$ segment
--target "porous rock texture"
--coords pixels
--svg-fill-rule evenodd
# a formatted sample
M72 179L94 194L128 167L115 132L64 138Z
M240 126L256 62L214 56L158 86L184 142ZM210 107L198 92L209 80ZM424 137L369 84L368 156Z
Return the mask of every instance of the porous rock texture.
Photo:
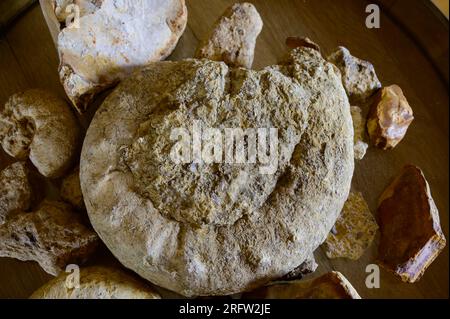
M29 172L25 162L17 162L8 166L0 172L0 225L4 224L7 219L19 213L27 210L30 208L32 196L32 188L29 179Z
M0 114L0 141L6 153L20 160L24 160L28 157L41 174L47 177L54 178L61 177L70 167L78 154L81 142L80 128L78 121L65 101L51 93L40 89L33 89L13 95L9 100Z
M79 269L79 282L76 282L76 278L71 279L77 275L75 272L64 272L40 288L31 295L29 299L160 299L160 296L149 287L142 283L123 271L115 268L100 266L92 266Z
M313 254L310 255L303 263L287 274L280 279L283 280L297 280L301 279L306 275L315 272L318 267L318 265Z
M325 239L336 220L348 195L354 167L353 152L353 129L348 98L334 67L323 59L318 51L308 48L300 48L292 51L287 59L280 64L257 71L229 68L224 62L190 59L177 62L162 62L154 63L123 82L105 101L96 114L88 130L82 152L80 167L81 186L91 222L105 244L123 264L151 282L184 295L224 295L244 291L281 277L301 264ZM191 133L195 120L203 127L224 128L278 128L278 164L274 174L260 174L259 163L253 164L175 164L169 154L176 142L170 139L173 128L184 128Z
M83 210L85 208L84 203L83 197L81 189L79 174L79 166L73 172L64 178L61 185L60 194L61 198L79 210Z
M60 59L60 78L67 94L79 112L84 112L95 95L101 91L115 84L135 70L152 62L164 59L172 52L184 30L187 22L187 10L184 0L144 0L136 1L102 0L100 5L91 6L92 13L79 17L79 27L67 27L61 30L57 43Z
M343 84L347 92L351 105L365 105L368 101L369 97L373 95L377 90L381 88L381 84L377 76L373 65L369 62L358 58L351 55L350 51L344 47L338 47L328 58L329 61L338 67L341 72Z
M378 263L397 276L403 281L413 283L417 281L422 277L426 270L446 246L446 240L441 228L438 210L431 195L430 188L422 171L414 165L406 165L392 183L388 186L379 199L378 217L381 235L379 249Z
M355 159L359 160L363 159L368 149L368 145L365 141L365 132L366 122L362 115L362 109L357 106L351 106L351 113L353 122L354 132L354 149Z
M98 237L95 232L89 229L81 223L78 215L72 211L68 205L60 202L48 201L44 201L36 212L18 214L12 218L6 223L0 226L0 257L4 257L15 258L24 261L36 261L48 273L52 275L56 275L65 268L66 264L81 264L92 254L98 244Z
M339 272L333 271L314 279L297 281L281 282L274 282L270 284L243 295L243 299L361 299L358 293L348 280Z
M212 31L205 40L201 42L197 50L196 57L201 58L206 58L216 61L222 61L233 67L244 67L250 69L253 63L256 40L263 27L263 22L255 7L249 3L236 3L226 10L222 16L216 23Z
M351 192L340 215L337 220L332 232L328 236L324 244L325 251L328 258L347 258L353 260L358 260L370 245L374 238L378 229L378 225L361 193L357 192Z

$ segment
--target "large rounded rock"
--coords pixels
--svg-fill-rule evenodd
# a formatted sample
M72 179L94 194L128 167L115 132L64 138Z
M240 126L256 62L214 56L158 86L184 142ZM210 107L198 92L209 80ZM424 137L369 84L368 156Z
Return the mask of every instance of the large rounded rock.
M86 205L92 224L110 250L127 267L156 284L185 295L225 295L250 289L287 273L303 262L326 238L347 198L353 172L353 131L349 102L339 77L332 65L325 61L317 51L307 48L294 49L284 62L260 71L228 68L224 63L194 59L176 62L161 62L155 63L126 80L109 96L97 112L87 133L81 157L81 183ZM194 125L206 128L269 128L278 128L278 155L272 172L261 174L261 163L207 163L176 164L169 155L177 142L170 139L174 128L183 128L192 135Z

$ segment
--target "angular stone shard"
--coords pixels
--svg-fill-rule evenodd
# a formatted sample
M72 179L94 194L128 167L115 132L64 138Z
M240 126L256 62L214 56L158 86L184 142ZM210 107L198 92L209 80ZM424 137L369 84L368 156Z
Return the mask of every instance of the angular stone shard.
M83 210L85 208L84 203L83 197L81 189L79 174L79 167L77 167L72 173L63 179L60 191L61 198L65 201L69 203L79 210Z
M375 236L378 226L365 201L361 193L355 193L351 192L340 215L337 220L332 232L330 232L323 246L328 258L347 258L353 260L359 259L372 242Z
M32 188L28 177L29 172L25 162L17 162L10 165L0 172L0 225L4 224L7 219L30 208L32 196Z
M220 19L216 23L211 33L205 41L201 42L196 54L196 58L205 58L216 61L222 61L233 67L244 67L250 69L253 62L256 40L263 27L263 23L261 18L255 7L249 3L237 3L228 8Z
M362 60L351 55L350 51L344 47L338 47L328 58L329 61L338 67L341 72L343 83L349 97L350 103L353 105L363 105L367 102L368 98L374 94L377 90L381 88L381 84L375 72L374 66L370 62Z
M242 299L362 299L349 281L339 272L334 271L314 279L308 280L281 282L274 282L266 286L247 293L243 293Z
M407 165L382 194L379 201L378 213L381 235L378 260L379 264L399 277L405 282L414 283L420 279L428 267L445 247L446 240L440 226L439 213L431 195L429 186L422 172L417 166Z
M361 113L362 113L361 109L357 106L351 106L351 112L353 121L354 133L354 151L355 159L359 160L363 159L365 155L368 148L368 143L364 142L365 130L366 125Z
M79 222L79 217L76 213L72 212L68 205L58 202L44 201L40 207L36 212L19 214L12 218L6 223L0 226L0 257L4 257L15 258L24 261L36 261L48 274L57 275L68 264L82 264L93 253L99 242L97 234Z
M74 277L76 273L69 273L63 272L58 276L40 288L31 295L29 299L160 299L161 297L148 286L121 270L102 266L93 266L91 267L81 268L79 274L79 283L69 277Z
M367 122L367 128L372 144L380 148L385 150L394 148L404 137L410 125L414 119L413 115L413 111L405 97L400 87L396 85L392 85L383 88L377 93L373 101Z

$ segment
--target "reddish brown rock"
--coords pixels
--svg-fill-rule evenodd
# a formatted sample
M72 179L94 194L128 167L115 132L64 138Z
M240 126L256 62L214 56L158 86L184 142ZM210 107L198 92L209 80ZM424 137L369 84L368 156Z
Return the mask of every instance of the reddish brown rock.
M314 279L297 281L281 282L275 282L243 295L243 299L362 299L351 284L341 273L333 271Z
M367 128L372 143L376 146L385 150L393 148L402 140L406 133L409 126L414 119L413 112L400 87L396 85L391 85L380 90L375 97L371 107L367 122Z
M78 264L82 263L93 253L99 242L97 234L93 231L89 229L80 222L78 215L71 211L70 207L64 203L58 202L45 201L36 212L19 214L0 227L0 257L4 257L15 258L24 261L36 261L49 274L56 275L64 269L67 264Z
M428 267L445 247L446 241L441 229L438 210L431 196L429 186L421 170L413 165L406 165L400 174L384 192L381 197L378 209L378 215L381 234L379 249L378 263L401 278L403 281L413 283L420 279Z

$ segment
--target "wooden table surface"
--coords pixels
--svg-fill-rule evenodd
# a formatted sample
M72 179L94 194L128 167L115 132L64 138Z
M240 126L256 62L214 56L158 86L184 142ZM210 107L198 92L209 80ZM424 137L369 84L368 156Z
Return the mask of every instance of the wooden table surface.
M318 43L326 55L338 45L347 46L355 56L369 60L374 64L380 80L386 85L396 83L402 87L414 111L415 119L404 140L394 150L386 152L370 148L364 160L356 163L353 188L363 193L372 211L376 212L376 200L394 175L407 163L415 164L422 168L429 182L435 201L440 213L442 227L447 239L449 232L449 156L448 61L448 22L442 24L434 11L422 1L405 1L388 0L382 1L381 29L366 29L365 24L365 8L369 2L357 0L260 0L254 2L264 21L264 28L257 42L254 67L258 69L277 62L286 52L284 41L287 36L297 35L308 36ZM39 5L34 5L12 24L0 38L0 108L10 95L21 90L34 87L44 88L65 96L57 75L58 58ZM366 266L375 260L378 243L378 238L359 261L351 261L342 259L328 260L320 248L315 253L319 268L312 277L334 269L341 271L364 298L449 298L449 245L429 268L422 279L416 284L403 283L385 271L381 269L381 288L369 289L365 286ZM223 0L187 0L189 11L189 20L187 29L170 59L176 60L193 56L198 40L204 37L215 20L233 1ZM26 298L37 288L51 278L36 263L0 258L0 298ZM0 169L12 161L1 150L0 155ZM106 252L100 252L104 260L111 258ZM405 14L415 17L412 23Z

